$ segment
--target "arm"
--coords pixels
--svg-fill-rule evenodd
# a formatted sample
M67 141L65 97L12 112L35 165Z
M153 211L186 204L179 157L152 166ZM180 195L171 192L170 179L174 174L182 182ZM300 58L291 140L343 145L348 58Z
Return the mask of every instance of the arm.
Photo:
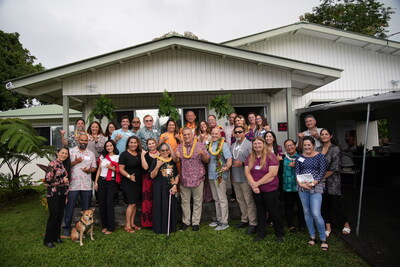
M149 168L149 166L145 158L145 154L148 153L147 151L143 150L141 154L141 161L142 167L144 170L148 170Z
M95 149L98 153L102 153L104 149L104 145L107 139L105 136L101 135L98 137L98 141L95 141Z
M101 171L101 159L99 162L99 167L97 171L95 180L94 184L96 192L98 189L98 181Z
M60 130L61 139L62 143L64 146L68 146L68 141L65 137L66 131L64 130Z
M256 187L260 186L261 185L269 183L276 177L278 172L279 166L269 166L269 172L262 177L259 181L255 182Z
M163 163L162 161L157 159L156 164L154 168L150 173L150 177L153 179L156 178L157 175L159 170ZM154 161L152 165L153 167L154 165Z

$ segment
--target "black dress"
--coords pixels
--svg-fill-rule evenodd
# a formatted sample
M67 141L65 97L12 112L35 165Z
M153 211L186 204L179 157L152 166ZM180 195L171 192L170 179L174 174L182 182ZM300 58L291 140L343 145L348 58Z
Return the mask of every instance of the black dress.
M178 174L176 164L172 161L162 164L157 175L154 179L153 186L153 229L155 233L160 234L167 233L168 225L169 195L171 194L169 192L172 186L171 183L171 179L175 178ZM177 201L175 195L171 195L171 203L170 226L170 232L175 232L176 228L177 218L176 219ZM158 160L154 160L151 166L150 171L154 170Z
M141 195L142 187L142 175L143 171L141 163L141 159L140 155L134 156L127 151L124 151L119 158L119 164L125 166L125 171L129 174L135 174L136 182L132 181L123 175L121 179L121 183L122 189L125 195L127 200L127 204L140 204L142 199Z

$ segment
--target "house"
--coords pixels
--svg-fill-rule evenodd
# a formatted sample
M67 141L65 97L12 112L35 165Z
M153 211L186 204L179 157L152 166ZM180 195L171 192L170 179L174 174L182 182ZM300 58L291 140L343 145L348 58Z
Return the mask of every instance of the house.
M82 112L85 119L99 94L104 94L110 97L117 107L117 118L125 114L142 117L146 114L157 115L157 108L162 92L166 89L175 96L175 104L183 115L188 110L194 110L201 120L214 111L208 109L209 101L218 94L232 93L231 102L239 114L247 114L250 110L267 116L280 144L288 137L295 138L303 123L297 123L295 110L315 104L364 96L398 89L398 82L400 74L400 43L376 38L304 22L300 22L291 25L221 43L216 43L191 39L173 35L167 38L141 44L12 80L10 86L14 91L61 105L67 110L71 107ZM66 111L63 118L65 128L70 118ZM287 123L287 129L278 127L278 123Z

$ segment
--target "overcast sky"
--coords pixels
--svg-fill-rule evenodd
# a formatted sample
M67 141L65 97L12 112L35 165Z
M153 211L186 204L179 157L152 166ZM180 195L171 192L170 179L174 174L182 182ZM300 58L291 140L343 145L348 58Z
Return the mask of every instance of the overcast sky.
M6 32L18 32L20 36L20 42L47 68L51 68L135 45L149 41L170 31L176 31L180 33L190 31L203 39L214 42L221 42L291 24L297 22L300 15L311 10L321 2L317 0L167 0L15 0L0 0L0 29ZM392 15L390 33L400 32L400 0L380 0L388 6L395 8L396 14ZM400 34L389 39L400 41Z

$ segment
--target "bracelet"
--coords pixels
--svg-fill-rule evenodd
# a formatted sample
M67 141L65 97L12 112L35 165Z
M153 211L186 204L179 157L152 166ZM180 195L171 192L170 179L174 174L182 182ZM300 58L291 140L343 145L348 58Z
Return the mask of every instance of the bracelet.
M127 178L130 178L130 174L129 175L128 173Z

